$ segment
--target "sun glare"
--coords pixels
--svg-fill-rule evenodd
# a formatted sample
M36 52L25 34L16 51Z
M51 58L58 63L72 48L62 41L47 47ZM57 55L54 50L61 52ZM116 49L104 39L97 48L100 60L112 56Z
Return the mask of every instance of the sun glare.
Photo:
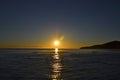
M57 40L55 40L54 43L55 46L57 46L61 43Z

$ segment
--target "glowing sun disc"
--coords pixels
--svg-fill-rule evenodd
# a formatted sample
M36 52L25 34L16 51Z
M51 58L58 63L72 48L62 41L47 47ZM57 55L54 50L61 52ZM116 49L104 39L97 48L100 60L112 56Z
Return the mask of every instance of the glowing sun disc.
M61 43L57 40L55 40L54 43L55 46L57 46Z

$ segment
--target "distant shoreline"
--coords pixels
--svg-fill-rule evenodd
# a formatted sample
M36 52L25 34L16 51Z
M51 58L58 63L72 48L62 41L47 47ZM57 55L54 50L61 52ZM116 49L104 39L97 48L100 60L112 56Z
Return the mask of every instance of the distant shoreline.
M120 41L112 41L110 42L109 42L101 44L89 46L85 47L81 47L80 49L120 49Z

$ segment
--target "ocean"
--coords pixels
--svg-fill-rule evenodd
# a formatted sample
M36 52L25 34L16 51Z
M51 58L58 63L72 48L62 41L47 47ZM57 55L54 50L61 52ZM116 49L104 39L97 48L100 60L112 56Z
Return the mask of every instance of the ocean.
M61 50L55 49L57 50L41 49L0 49L0 80L120 80L120 50L101 50L89 49L69 50Z

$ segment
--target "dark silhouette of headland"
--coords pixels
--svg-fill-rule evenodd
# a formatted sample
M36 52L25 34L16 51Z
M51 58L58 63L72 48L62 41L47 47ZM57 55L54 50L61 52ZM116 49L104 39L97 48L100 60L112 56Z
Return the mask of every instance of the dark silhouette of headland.
M82 47L79 49L120 49L120 41L110 41L112 42L107 42L107 43L96 45L86 47Z

